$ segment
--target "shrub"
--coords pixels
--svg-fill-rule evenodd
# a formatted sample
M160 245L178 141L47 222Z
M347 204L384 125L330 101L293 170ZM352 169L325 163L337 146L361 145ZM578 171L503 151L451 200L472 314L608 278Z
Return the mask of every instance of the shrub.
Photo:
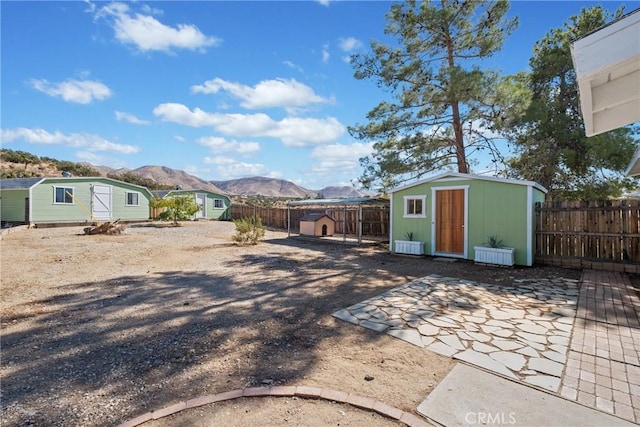
M499 248L503 247L503 240L499 239L497 235L492 235L488 237L488 241L486 244L491 248Z
M174 225L179 225L178 221L190 220L197 211L201 208L194 200L193 197L187 196L170 196L166 198L155 198L151 200L151 208L164 208L165 210L159 215L159 219L168 220L173 220Z
M239 244L250 244L255 245L264 237L266 230L262 223L261 217L256 216L233 220L236 227L236 234L232 237L233 241Z

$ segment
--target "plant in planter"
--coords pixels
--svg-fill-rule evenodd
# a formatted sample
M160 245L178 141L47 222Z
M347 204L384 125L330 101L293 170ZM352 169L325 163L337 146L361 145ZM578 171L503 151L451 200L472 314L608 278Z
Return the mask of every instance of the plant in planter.
M503 246L503 240L499 239L497 235L490 235L487 241L483 246L474 246L475 256L474 261L479 263L512 266L514 265L514 255L515 249Z
M487 246L491 248L499 248L503 247L503 240L499 239L497 235L492 235L488 237Z
M407 241L413 241L413 232L407 232L405 235Z

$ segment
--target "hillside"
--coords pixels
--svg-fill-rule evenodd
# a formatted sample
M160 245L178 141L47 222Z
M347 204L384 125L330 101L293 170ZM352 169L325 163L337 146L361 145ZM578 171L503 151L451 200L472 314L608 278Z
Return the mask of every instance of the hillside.
M317 197L318 192L304 188L297 185L292 182L280 179L261 177L251 177L224 181L212 181L212 184L231 194L242 195L258 195L270 197L285 197L294 198Z
M165 185L169 185L173 187L180 186L184 189L201 189L219 193L224 191L216 185L180 170L173 169L163 166L152 166L150 165L131 170L130 172L145 178L161 183Z
M230 194L238 195L292 198L316 198L316 197L329 198L364 197L366 194L348 186L331 186L318 190L311 190L297 185L292 182L280 179L263 177L250 177L224 181L212 181L213 184Z
M324 198L343 198L362 197L366 197L366 194L352 187L346 186L330 186L322 189L318 191Z
M223 192L218 188L209 182L182 171L160 166L145 166L131 170L122 168L117 169L89 164L58 160L39 156L25 152L2 149L0 159L0 177L5 178L28 177L60 177L63 171L69 172L74 176L108 176L121 179L136 184L146 186L151 189L168 188L174 188L180 186L185 189L203 189L215 192ZM135 176L126 177L130 174Z
M329 198L362 197L366 194L348 186L331 186L318 190L311 190L297 185L290 181L280 179L264 177L253 177L222 181L207 181L182 171L163 166L149 165L130 170L124 168L116 169L104 166L96 166L89 163L77 163L36 156L31 153L2 149L0 159L1 178L24 177L50 177L61 176L63 171L69 172L75 176L108 176L148 187L152 189L181 187L185 189L202 189L215 192L249 196L258 196L276 198L314 198L318 197Z

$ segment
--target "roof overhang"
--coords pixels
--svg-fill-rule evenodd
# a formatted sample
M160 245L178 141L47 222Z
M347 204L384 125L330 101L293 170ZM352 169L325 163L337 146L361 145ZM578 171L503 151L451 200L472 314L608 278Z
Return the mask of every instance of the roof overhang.
M611 130L628 125L640 120L640 8L607 25L571 43L571 52L578 84L581 108L585 126L586 136L593 136Z
M640 148L638 148L635 153L626 171L626 175L629 176L640 176Z

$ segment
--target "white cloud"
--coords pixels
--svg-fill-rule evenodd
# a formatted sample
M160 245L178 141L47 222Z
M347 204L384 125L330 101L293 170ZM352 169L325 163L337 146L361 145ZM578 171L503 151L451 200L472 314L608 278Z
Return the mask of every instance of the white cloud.
M193 165L188 165L184 167L184 171L190 174L198 177L209 176L211 172L211 168L205 167L201 167Z
M92 163L92 164L97 165L102 159L102 157L91 152L85 151L79 151L77 152L76 153L76 157L81 160Z
M87 151L77 151L75 154L76 158L81 161L89 163L93 165L100 166L107 166L115 169L120 168L128 166L119 159L108 156Z
M218 179L230 179L251 176L264 176L270 174L264 164L258 163L251 163L239 162L234 159L226 157L205 157L202 161L206 164L210 164L215 166L215 175L219 177Z
M260 144L256 142L240 142L233 140L229 141L221 137L202 137L197 140L198 144L205 146L216 152L236 152L242 154L248 154L256 152L260 150Z
M330 58L330 54L328 48L329 50L329 45L323 45L322 54L322 62L327 64Z
M265 80L252 87L238 83L226 81L219 78L206 81L203 85L197 85L190 87L193 93L215 94L221 90L226 91L239 100L242 107L249 109L254 109L276 107L283 107L288 108L320 103L331 103L331 99L324 98L318 95L309 87L293 79L281 79Z
M332 0L317 0L318 3L326 7L328 7L331 1L334 1Z
M284 63L283 64L301 73L304 73L304 69L300 66L296 64L291 61L286 60L282 62Z
M106 151L115 152L123 154L131 154L139 152L139 148L135 146L115 143L107 140L97 135L80 133L64 134L58 131L52 133L40 128L29 129L20 127L13 129L2 129L1 133L2 141L6 143L18 140L22 140L34 144L57 145L62 145L70 147L81 147L90 152L101 151Z
M184 137L177 135L175 135L174 138L175 139L180 142L185 143L186 143L186 141Z
M95 4L88 0L83 0L86 5L87 5L87 10L86 8L85 12L91 13L95 12L96 8Z
M348 37L346 38L340 38L339 41L339 47L345 52L351 52L355 50L360 49L363 45L361 41L353 37Z
M177 123L188 126L195 127L208 126L223 134L241 137L267 137L280 139L285 146L301 146L316 145L334 142L344 133L345 128L337 119L330 117L323 119L290 117L277 121L264 114L229 114L209 113L197 108L192 111L183 104L171 103L163 103L154 108L153 113L164 121Z
M127 3L115 2L103 7L95 14L96 18L103 18L113 27L116 39L122 43L135 46L140 52L155 51L171 52L177 48L204 52L207 47L216 46L221 43L221 39L205 35L194 25L178 24L174 27L166 25L151 16L132 12ZM143 12L148 13L160 14L160 10L143 8Z
M141 8L142 12L153 15L161 16L165 13L160 9L154 8L148 5L142 5Z
M116 111L115 112L115 116L118 121L123 121L134 124L146 125L150 124L150 122L138 118L132 114L126 112Z
M471 128L475 135L474 137L482 136L483 138L490 139L504 138L504 135L497 132L486 127L482 120L477 119L471 122Z
M340 144L334 144L317 147L312 150L311 157L319 162L311 168L313 172L320 175L339 174L348 174L357 175L359 170L359 159L366 156L370 155L372 152L373 143L353 143L348 145Z
M278 122L278 126L266 135L272 137L281 139L284 144L288 146L302 146L320 144L337 140L344 132L344 126L336 119L332 117L324 119L289 117L291 118L285 118Z
M94 99L98 100L102 100L111 96L111 90L101 82L88 80L67 80L63 82L55 83L51 83L44 79L31 79L29 82L34 89L54 97L60 97L65 101L83 104L90 104Z

